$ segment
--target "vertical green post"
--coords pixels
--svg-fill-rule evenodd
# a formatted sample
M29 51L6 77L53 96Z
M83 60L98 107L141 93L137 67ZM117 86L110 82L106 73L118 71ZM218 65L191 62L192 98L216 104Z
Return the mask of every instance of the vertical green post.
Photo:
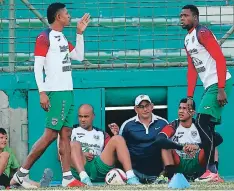
M16 57L15 54L15 22L16 24L15 15L15 0L9 0L9 70L10 72L14 72Z

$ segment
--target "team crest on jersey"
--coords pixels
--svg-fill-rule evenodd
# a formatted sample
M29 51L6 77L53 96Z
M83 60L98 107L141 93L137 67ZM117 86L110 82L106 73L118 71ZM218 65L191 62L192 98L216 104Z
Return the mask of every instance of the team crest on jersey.
M197 131L191 131L191 134L194 139L197 135Z
M94 139L99 140L100 139L99 135L94 135Z
M58 121L58 119L56 118L52 118L52 123L51 121L52 125L56 126L54 125L57 125Z
M192 38L192 43L194 43L195 39L194 35Z

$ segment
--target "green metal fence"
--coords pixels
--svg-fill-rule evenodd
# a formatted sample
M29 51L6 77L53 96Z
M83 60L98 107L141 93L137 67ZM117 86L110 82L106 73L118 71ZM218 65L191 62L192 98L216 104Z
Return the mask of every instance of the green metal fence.
M183 40L186 33L179 25L179 16L181 9L189 1L181 0L120 0L82 0L78 1L74 0L67 1L61 0L61 2L66 3L68 9L72 17L72 21L71 25L65 29L65 33L70 41L74 43L76 23L85 12L89 12L92 16L90 25L85 34L85 61L81 63L73 62L73 69L91 69L110 68L114 69L121 68L162 67L185 66L186 62L185 52L183 48ZM23 0L19 1L13 0L8 0L0 4L0 70L10 72L33 69L33 55L35 39L38 34L46 27L46 10L49 4L55 1L47 0ZM200 21L214 32L218 39L224 38L222 48L229 65L233 65L233 49L234 43L232 34L234 21L234 2L225 0L192 0L188 3L198 5L200 12Z

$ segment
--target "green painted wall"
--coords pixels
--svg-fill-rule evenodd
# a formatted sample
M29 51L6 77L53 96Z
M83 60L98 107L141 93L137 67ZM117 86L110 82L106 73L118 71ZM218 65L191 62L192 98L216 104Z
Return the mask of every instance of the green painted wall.
M146 93L150 95L156 104L168 104L168 120L171 121L177 117L177 112L178 102L181 98L186 96L186 68L165 68L163 69L107 70L86 70L74 71L73 74L75 93L75 101L76 109L82 103L89 103L94 105L96 116L95 125L101 128L105 128L105 106L133 105L134 99L137 94ZM29 147L30 149L43 132L44 128L44 113L39 104L39 98L35 82L33 73L27 73L13 73L15 74L5 73L0 75L0 89L5 91L9 95L10 107L18 108L16 107L28 108L28 121ZM232 109L234 102L233 93L228 104L224 111L223 119L224 123L216 129L223 135L225 140L223 144L220 148L220 174L226 178L234 178L234 164L233 166L234 154L230 150L230 145L234 145L232 140L234 121L230 120L232 116ZM59 180L61 177L60 165L57 159L56 143L53 143L32 169L31 174L33 179L39 180L44 168L49 167L55 171L55 180ZM199 103L203 90L199 81L196 93L196 102ZM234 68L229 68L233 76L234 76Z

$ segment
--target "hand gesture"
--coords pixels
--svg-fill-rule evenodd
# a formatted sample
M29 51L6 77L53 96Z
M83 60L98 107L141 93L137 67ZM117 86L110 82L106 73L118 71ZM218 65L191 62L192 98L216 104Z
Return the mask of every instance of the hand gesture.
M113 134L114 135L118 135L119 133L119 127L116 123L112 123L108 125L108 126Z
M83 33L87 27L90 21L90 17L89 13L88 13L84 14L84 15L77 23L77 33L79 34L83 34Z

